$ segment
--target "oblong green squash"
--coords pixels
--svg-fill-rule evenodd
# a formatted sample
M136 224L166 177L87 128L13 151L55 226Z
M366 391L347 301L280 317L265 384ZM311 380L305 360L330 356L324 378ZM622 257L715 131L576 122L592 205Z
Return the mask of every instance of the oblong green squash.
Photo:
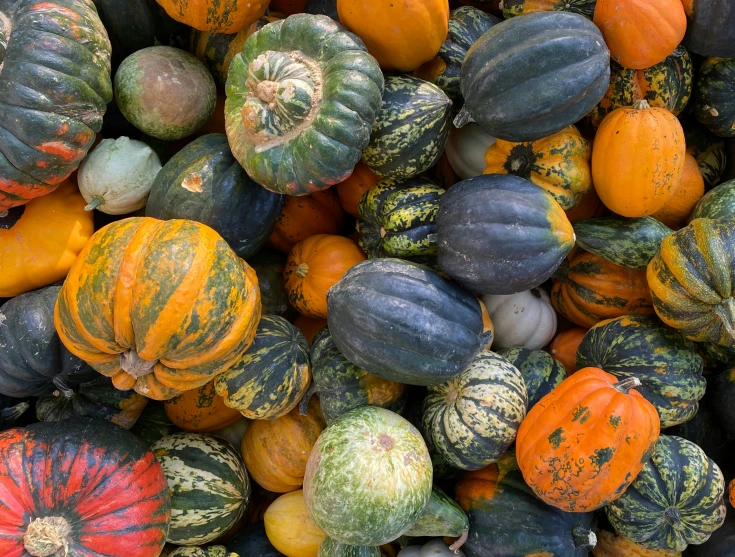
M702 64L698 72L694 110L695 117L711 131L720 137L735 137L735 58L708 58Z
M443 491L434 485L429 502L417 521L404 535L410 537L465 537L469 529L469 519L460 506Z
M730 180L717 186L703 196L697 203L694 208L690 217L690 220L701 218L728 220L735 220L735 180Z
M550 392L566 378L566 371L563 365L548 353L542 350L532 350L520 347L498 350L498 354L504 358L521 372L526 389L529 409L533 406L544 396Z
M380 548L376 546L361 546L345 544L327 536L321 544L317 557L380 557L381 553Z

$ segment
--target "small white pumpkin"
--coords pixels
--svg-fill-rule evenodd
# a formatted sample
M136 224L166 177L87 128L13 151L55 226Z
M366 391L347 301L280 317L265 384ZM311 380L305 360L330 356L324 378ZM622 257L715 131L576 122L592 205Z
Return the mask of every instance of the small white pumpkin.
M502 349L516 347L521 347L536 350L546 346L554 337L557 327L557 317L547 292L539 287L530 290L510 295L489 295L482 298L494 325L495 333L493 344L493 349Z
M97 209L107 214L116 215L131 213L144 207L154 181L162 166L158 155L145 143L125 137L114 139L105 139L83 160L78 173L78 184L81 193L87 203L86 210Z
M486 166L485 161L485 152L491 145L495 143L496 139L483 131L478 124L472 123L459 128L452 128L446 146L446 154L451 167L462 180L477 176L482 175Z
M434 539L421 546L416 545L408 546L400 551L396 557L465 557L464 552L460 549L456 550L451 550L443 540L439 539Z

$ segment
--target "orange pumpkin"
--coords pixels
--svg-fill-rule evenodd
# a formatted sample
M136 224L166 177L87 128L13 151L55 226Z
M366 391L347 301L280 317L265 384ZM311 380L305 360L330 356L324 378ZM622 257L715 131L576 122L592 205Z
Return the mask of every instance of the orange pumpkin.
M568 376L577 371L576 360L576 356L578 348L587 330L580 327L575 327L558 333L553 340L549 348L549 351L552 357L564 365Z
M568 512L585 512L597 509L618 498L636 477L653 452L660 432L659 416L653 405L633 389L641 383L635 376L618 382L616 377L596 368L584 368L566 379L530 409L519 429L516 444L517 461L526 482L544 502Z
M729 501L731 505L731 506L735 507L735 479L734 479L729 482L728 487L728 491Z
M273 502L264 515L264 524L267 537L276 550L282 553L287 557L317 557L321 543L326 536L324 532L313 522L306 508L302 489L284 494Z
M239 420L242 416L239 411L230 408L226 406L222 397L216 394L213 381L210 382L197 389L190 390L164 403L164 411L173 424L186 431L203 432L212 432L228 426Z
M219 0L215 3L211 0L156 0L171 18L201 31L210 31L227 34L236 33L245 29L264 14L268 6L269 0Z
M578 204L573 208L566 211L567 218L572 223L577 221L595 217L603 216L606 212L606 209L604 205L601 201L595 189L592 188L582 196Z
M673 229L677 230L684 226L698 201L705 194L705 183L696 159L688 152L685 156L684 170L680 183L675 189L672 196L661 209L651 216Z
M449 8L449 0L408 0L404 1L388 0L337 0L338 15L342 24L361 38L367 47L370 54L376 58L384 70L396 70L402 72L411 72L432 59L438 52L448 34Z
M606 116L599 127L593 144L592 163L593 184L602 202L612 211L626 217L638 217L650 215L661 209L672 196L681 179L684 168L686 146L682 127L677 118L665 109L651 106L645 100L636 102L633 106L616 109Z
M294 246L289 255L284 271L285 287L291 305L299 312L309 317L320 318L327 318L327 292L350 268L366 259L365 255L351 239L335 235L317 234Z
M345 211L355 217L359 217L359 213L358 204L363 194L380 181L380 179L365 163L359 161L350 177L335 186L339 197L340 204Z
M600 28L613 60L625 67L632 69L644 69L661 62L674 51L684 38L687 25L686 14L680 0L597 0L593 21Z
M311 345L316 334L328 325L326 318L310 318L300 314L293 320L293 325L297 327L304 335L310 345Z
M344 213L336 193L332 188L306 196L287 196L280 216L268 241L268 245L284 253L289 253L296 244L315 234L337 234L342 228Z
M317 398L313 396L309 402L307 416L301 416L298 406L282 417L272 420L255 420L249 425L242 440L241 449L245 464L253 480L266 490L277 493L283 493L299 489L302 485L307 462L313 446L326 424L321 412Z
M605 530L597 530L597 543L592 551L592 557L681 557L681 552L670 551L665 549L648 549L643 547L629 539Z

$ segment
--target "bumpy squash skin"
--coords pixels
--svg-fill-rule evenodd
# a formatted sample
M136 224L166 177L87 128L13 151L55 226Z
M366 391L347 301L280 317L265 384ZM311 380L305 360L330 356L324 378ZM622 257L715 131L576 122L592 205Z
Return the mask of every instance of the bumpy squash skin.
M735 220L735 180L730 180L717 186L704 195L693 209L690 220L702 218L708 219Z
M498 351L498 354L504 358L521 372L527 392L527 408L531 408L543 397L560 384L566 377L566 371L564 365L552 357L549 353L542 350L531 350L524 348L517 347Z
M597 543L592 552L593 557L681 557L681 552L662 549L648 549L643 547L631 540L622 536L603 530L597 530Z
M566 11L579 14L591 19L593 15L596 2L596 0L503 0L501 4L503 15L506 19L539 11Z
M688 19L687 34L685 38L685 44L694 52L702 56L730 58L735 57L735 32L730 24L735 16L735 5L727 0L713 0L708 2L700 0L684 0L683 4Z
M270 23L251 36L231 64L226 88L227 98L225 109L227 134L233 154L253 179L270 190L291 195L306 195L341 182L349 176L369 141L372 125L380 108L384 79L376 60L368 55L362 42L327 16L296 14L286 19Z
M185 431L204 432L212 432L225 427L234 423L242 417L239 411L227 407L221 396L216 394L214 380L199 388L187 391L172 399L164 402L164 407L166 414L173 424Z
M617 532L650 549L667 549L671 551L684 551L689 544L702 544L724 523L726 510L724 500L725 482L719 467L697 445L678 437L663 435L659 439L654 453L635 480L623 495L606 507L606 515Z
M434 486L429 502L417 521L404 535L410 537L459 537L469 530L469 521L465 513L459 505L438 487Z
M703 63L699 71L696 84L696 94L694 108L694 113L698 121L705 125L709 130L721 137L735 137L735 105L732 100L735 93L735 58L708 58Z
M318 557L381 557L381 551L379 547L373 546L358 546L341 543L329 537L326 537L319 548Z

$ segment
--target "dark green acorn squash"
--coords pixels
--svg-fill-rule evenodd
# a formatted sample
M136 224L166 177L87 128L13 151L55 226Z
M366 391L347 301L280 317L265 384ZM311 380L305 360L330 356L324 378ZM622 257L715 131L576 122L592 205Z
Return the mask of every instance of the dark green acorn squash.
M721 137L735 137L735 58L708 58L702 64L699 70L696 85L696 92L694 108L694 113L698 121L705 125L709 130Z
M295 311L288 303L288 296L285 289L285 283L283 273L286 263L286 256L278 252L267 249L262 249L255 255L247 259L248 263L255 271L258 278L263 315L278 315L286 318L297 315Z
M410 529L403 535L410 537L453 537L466 539L469 528L469 520L462 508L443 491L434 485L430 499L423 513Z
M442 196L436 220L439 251L438 262L442 271L474 294L481 295L512 294L534 288L550 278L574 245L574 232L563 210L548 192L527 180L513 175L482 175L455 184Z
M249 37L240 53L231 62L226 89L225 117L229 143L236 158L255 181L270 190L291 195L304 195L327 188L346 179L352 172L370 138L371 129L380 108L384 79L376 60L368 54L362 41L325 15L295 14L286 19L270 23Z
M328 326L335 344L344 356L355 365L385 379L408 384L425 385L439 384L456 376L464 369L487 342L483 330L482 313L479 301L437 273L425 267L403 260L378 258L365 261L351 268L328 293Z
M436 241L436 216L439 206L439 200L445 190L426 178L416 177L401 182L391 179L383 180L368 190L360 199L357 226L360 247L370 258L381 257L393 257L437 267L436 256L438 252Z
M710 395L709 399L710 405L713 411L719 419L719 424L731 435L735 435L735 404L732 403L735 401L735 366L717 375L711 379Z
M147 446L149 447L162 438L172 434L182 432L180 428L172 423L166 414L163 402L151 400L147 405L130 431L137 437Z
M692 120L685 128L687 151L695 157L705 182L705 187L708 191L719 184L727 164L727 157L724 140L717 136L701 125Z
M592 19L596 3L596 0L502 0L501 5L503 15L506 20L516 16L525 15L540 11L565 11L582 15L589 19Z
M30 403L6 396L0 394L0 431L14 427L16 422L30 407Z
M687 33L684 42L691 51L703 56L715 56L725 58L735 58L735 27L733 23L735 19L735 3L731 0L685 0L683 4L688 17Z
M735 459L730 448L735 441L735 437L726 431L723 422L711 408L711 400L718 382L715 378L708 386L708 392L696 415L685 423L667 429L665 433L686 439L697 445L713 460L718 464L723 471L728 471L732 469Z
M535 405L539 400L562 382L566 377L566 370L562 363L553 358L549 353L542 350L532 350L520 347L516 347L499 351L498 354L504 358L520 371L526 387L528 402L528 409Z
M618 533L649 549L666 549L672 551L684 551L689 544L700 544L709 539L710 535L724 523L726 511L724 502L725 482L719 467L695 444L682 438L662 434L658 439L654 453L634 481L621 496L605 507L607 517Z
M31 199L51 192L76 169L94 142L108 103L112 100L110 41L91 0L4 0L0 5L0 41L7 45L0 52L0 186L0 211L24 204Z
M685 422L695 415L706 388L706 382L702 375L703 360L694 350L693 344L676 331L665 326L653 317L632 315L601 322L590 329L582 340L577 353L577 368L593 367L601 369L621 379L636 377L641 381L641 386L635 389L654 405L659 414L662 428Z
M445 148L451 125L452 102L440 88L433 84L418 78L406 75L393 75L386 77L381 109L378 113L373 125L370 141L363 151L362 159L375 174L383 178L390 178L401 180L413 177L427 170L436 164Z
M225 547L230 551L236 552L243 557L281 557L284 555L273 547L267 537L263 521L261 521L239 531L232 539L224 542Z
M318 557L381 557L381 552L379 546L358 546L345 544L337 541L327 536L322 543L319 549Z
M687 557L735 557L735 512L728 512L723 526L714 532L708 541L700 545L694 545L690 546L686 553Z
M578 14L562 12L538 12L507 20L495 26L482 36L468 52L462 67L461 89L466 103L454 123L460 127L469 121L470 117L492 136L512 142L534 141L551 135L574 123L591 111L604 96L610 82L610 55L600 31L591 21Z
M715 187L704 195L697 203L692 212L690 219L692 220L700 218L727 220L735 220L735 180L730 180Z
M188 219L203 223L216 230L240 257L247 258L258 252L268 239L279 217L284 200L284 196L266 190L250 179L231 153L226 136L219 134L209 134L194 140L175 155L156 176L146 207L146 216L165 220L174 219Z

